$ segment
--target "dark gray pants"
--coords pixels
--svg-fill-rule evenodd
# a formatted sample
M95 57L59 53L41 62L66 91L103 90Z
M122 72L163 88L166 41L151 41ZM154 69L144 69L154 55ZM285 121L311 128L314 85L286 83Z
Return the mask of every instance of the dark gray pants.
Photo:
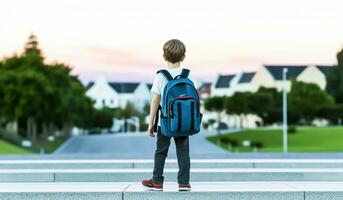
M179 184L188 184L190 177L190 167L189 144L189 137L175 137L174 139L175 143L179 170L177 179ZM157 148L155 152L154 163L153 178L153 182L156 183L163 184L164 178L163 173L165 162L167 156L171 138L165 136L161 134L161 129L159 126L157 134Z

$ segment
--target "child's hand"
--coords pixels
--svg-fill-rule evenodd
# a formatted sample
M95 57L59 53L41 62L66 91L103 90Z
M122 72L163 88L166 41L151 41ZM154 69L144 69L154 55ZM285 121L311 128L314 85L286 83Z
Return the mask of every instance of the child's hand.
M148 136L155 137L154 132L154 126L153 125L149 125L148 129L148 133L150 135Z

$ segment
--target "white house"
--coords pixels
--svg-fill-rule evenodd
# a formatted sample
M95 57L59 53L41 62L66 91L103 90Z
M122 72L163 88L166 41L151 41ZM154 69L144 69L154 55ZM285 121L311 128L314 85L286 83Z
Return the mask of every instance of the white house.
M317 84L323 91L326 87L327 81L327 77L330 72L331 67L329 66L315 66L311 65L313 66L308 66L296 79L296 80L305 82L310 83L312 83Z
M331 70L331 66L309 66L303 65L299 66L291 65L264 65L255 72L243 72L236 75L218 75L212 85L211 96L232 96L236 92L256 92L260 87L277 88L280 92L283 88L284 84L282 78L282 73L284 68L288 69L286 86L286 90L290 92L291 85L291 81L294 80L317 84L321 89L325 89L326 85L326 79ZM226 123L230 127L237 127L238 119L240 117L233 115L227 115L224 111L221 115L222 122ZM255 115L246 115L242 126L252 128L256 126L257 122L261 123L261 119ZM211 113L207 113L208 116L211 116ZM215 115L209 118L215 118Z
M252 92L257 91L261 87L269 87L276 88L280 91L283 89L282 72L284 68L288 69L286 86L286 90L290 92L291 85L291 81L294 80L317 84L321 89L325 89L326 85L326 78L330 71L331 66L304 66L306 65L299 66L295 66L279 65L275 66L271 65L265 65L258 70L252 80Z
M98 78L95 82L91 82L88 87L86 94L88 96L95 101L94 107L97 108L107 107L114 108L120 107L124 109L128 102L131 102L137 110L142 111L145 105L150 102L151 98L151 94L149 90L149 85L144 83L135 83L115 82L111 82L107 81L106 77L102 75L98 77Z
M234 93L237 92L248 92L252 91L253 86L252 85L252 79L254 78L255 74L255 72L243 72L239 74L238 73L237 78L238 76L237 81L235 81L233 85L232 85Z
M212 86L211 96L231 96L236 92L251 92L253 88L252 84L252 80L255 76L255 72L242 72L238 74L222 75L218 75Z
M211 96L230 96L234 93L233 89L232 84L236 84L234 83L238 81L236 80L235 82L235 77L238 78L235 74L232 74L228 75L218 75L211 87Z

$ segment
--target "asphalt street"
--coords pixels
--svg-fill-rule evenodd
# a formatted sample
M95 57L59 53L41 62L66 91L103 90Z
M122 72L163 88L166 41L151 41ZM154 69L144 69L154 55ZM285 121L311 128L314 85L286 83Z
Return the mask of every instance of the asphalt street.
M77 136L71 138L62 145L54 154L85 154L116 155L125 158L152 158L156 147L156 137L151 137L144 133L123 133L119 134L86 135ZM205 137L209 136L209 133L200 133L190 137L190 153L192 158L205 158L222 157L228 154L227 152L207 141ZM169 148L168 158L175 158L176 154L175 145L173 140L171 140L170 150Z

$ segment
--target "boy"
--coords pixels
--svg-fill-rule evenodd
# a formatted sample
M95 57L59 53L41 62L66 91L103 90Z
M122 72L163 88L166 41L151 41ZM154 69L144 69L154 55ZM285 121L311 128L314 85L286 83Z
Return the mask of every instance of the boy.
M155 154L154 163L153 178L148 180L142 180L142 185L151 190L163 191L163 183L164 179L163 174L163 170L169 147L171 138L161 134L160 122L158 122L157 141L157 146ZM186 135L185 137L174 137L176 147L178 163L179 167L178 177L179 191L188 191L192 188L189 183L190 173L189 139ZM173 78L181 74L182 70L180 67L181 62L184 60L185 56L186 49L184 44L180 40L174 39L165 43L163 47L163 57L167 64L167 70ZM156 76L151 89L152 95L152 99L150 109L150 119L149 123L148 134L152 137L154 137L154 122L156 117L156 113L160 105L161 101L161 96L163 96L163 90L167 83L167 79L159 72Z

